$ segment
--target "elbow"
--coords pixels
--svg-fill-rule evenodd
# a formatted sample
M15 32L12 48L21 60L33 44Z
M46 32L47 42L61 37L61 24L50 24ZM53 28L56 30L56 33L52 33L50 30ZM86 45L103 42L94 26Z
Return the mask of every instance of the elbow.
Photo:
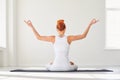
M87 36L86 35L82 38L86 38Z
M83 39L87 37L87 35L83 34L82 39L83 37Z
M36 36L37 40L41 40L42 39L38 36Z
M85 39L86 37L87 36L83 36L82 39Z
M37 37L36 36L37 40L41 40Z

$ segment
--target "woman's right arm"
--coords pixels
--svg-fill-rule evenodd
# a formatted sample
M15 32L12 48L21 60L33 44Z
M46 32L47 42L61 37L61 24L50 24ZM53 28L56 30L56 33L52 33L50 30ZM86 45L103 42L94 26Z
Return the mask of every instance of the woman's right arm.
M24 21L32 30L37 39L40 40L50 42L54 43L55 37L56 36L42 36L37 32L32 23L30 20L26 21L24 19Z

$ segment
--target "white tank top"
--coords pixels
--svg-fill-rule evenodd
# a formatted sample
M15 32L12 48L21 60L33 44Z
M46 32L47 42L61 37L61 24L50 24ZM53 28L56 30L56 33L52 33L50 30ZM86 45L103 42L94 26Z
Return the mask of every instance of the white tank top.
M63 36L63 37L56 36L55 38L54 47L55 56L52 67L55 68L53 67L60 69L58 70L63 69L61 70L65 69L69 69L70 65L69 58L68 53L69 55L69 44L67 40L67 36Z

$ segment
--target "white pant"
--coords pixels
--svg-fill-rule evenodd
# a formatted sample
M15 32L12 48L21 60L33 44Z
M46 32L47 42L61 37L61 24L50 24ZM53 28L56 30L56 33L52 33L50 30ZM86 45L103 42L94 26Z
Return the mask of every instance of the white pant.
M52 71L74 71L78 69L78 66L74 64L75 65L70 65L66 67L57 67L51 64L47 64L49 65L46 65L46 69Z

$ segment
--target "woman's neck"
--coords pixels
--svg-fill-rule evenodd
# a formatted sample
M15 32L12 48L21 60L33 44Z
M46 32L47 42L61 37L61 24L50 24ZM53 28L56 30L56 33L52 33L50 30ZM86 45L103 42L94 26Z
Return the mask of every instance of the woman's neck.
M64 37L64 34L59 34L59 37Z
M63 37L65 32L66 31L58 31L58 33L59 37Z

